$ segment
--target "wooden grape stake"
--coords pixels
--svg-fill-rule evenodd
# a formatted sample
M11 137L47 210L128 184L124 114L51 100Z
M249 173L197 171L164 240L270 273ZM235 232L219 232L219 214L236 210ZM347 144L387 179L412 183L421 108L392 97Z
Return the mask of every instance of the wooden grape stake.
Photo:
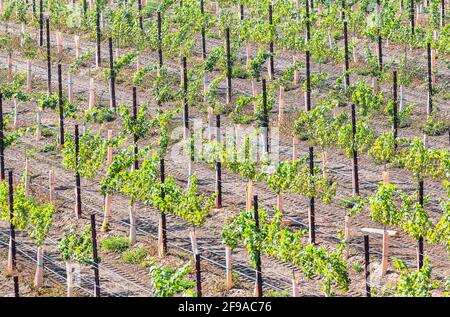
M58 97L59 117L59 128L60 136L59 134L60 141L60 145L64 147L64 107L63 103L62 84L62 75L61 64L58 64Z
M97 4L96 9L96 48L97 46L96 55L96 65L97 67L101 67L101 38L100 19L100 8Z
M417 265L418 269L421 269L423 265L424 257L424 240L422 236L418 238L417 254L417 258L418 260ZM419 180L418 197L418 201L421 207L423 208L424 204L424 182L423 180Z
M202 293L201 276L201 270L200 255L199 253L195 253L194 258L195 256L195 261L196 279L196 289L197 297L202 297Z
M159 66L159 70L160 72L163 65L162 45L162 37L161 32L162 24L161 17L161 13L159 10L157 13L157 29L158 47Z
M19 286L19 279L17 275L16 274L13 278L14 288L14 293L16 298L19 297L20 297Z
M130 231L129 236L130 244L133 245L136 243L136 225L137 227L136 220L136 205L132 199L129 206L130 224ZM133 166L132 165L132 170L137 170L139 167L137 156L138 154L138 138L136 134L134 134L133 137L134 152L135 158ZM132 109L133 107L133 119L136 123L137 117L137 107L138 109L137 100L137 91L136 87L133 87L132 94L133 104Z
M116 110L116 101L115 84L115 80L114 61L112 43L112 39L110 36L109 41L109 45L110 65L110 109L115 110Z
M232 287L232 263L231 248L227 246L225 248L226 266L226 281L227 289L231 289Z
M138 8L139 24L140 28L143 32L144 27L143 29L143 25L142 8L142 0L138 0Z
M161 212L160 215L159 225L158 232L158 251L159 257L164 257L167 252L167 239L166 216L164 212ZM161 184L165 182L165 167L164 160L162 157L160 160L160 180ZM165 195L164 189L162 189L161 194L161 198L164 199Z
M43 0L40 0L39 3L39 46L42 47L43 45Z
M183 111L184 123L184 140L187 141L189 137L189 117L188 96L188 89L187 68L187 59L184 55L182 58L183 90L183 105L184 113Z
M10 232L8 264L8 273L12 275L12 274L16 275L16 248L15 231L15 227L13 223L14 215L14 210L13 179L13 175L12 170L8 170L8 182L9 186L8 193L9 201L8 199L9 207Z
M274 44L272 36L273 36L271 31L271 40L269 44L269 51L270 55L269 60L269 75L271 80L273 80L275 75L274 64ZM269 4L269 23L271 30L273 27L273 8L272 4Z
M263 295L262 280L262 271L261 258L259 250L257 250L256 253L256 260L255 258L256 266L256 282L255 293L255 297L262 297ZM258 196L254 194L253 199L254 213L255 227L256 233L259 233L259 225L258 204Z
M227 66L227 88L226 103L229 104L231 103L232 95L232 86L231 82L232 72L231 57L230 36L230 30L228 27L226 30L226 46Z
M216 164L216 195L217 193L216 200L216 208L222 208L222 168L220 159L217 159ZM219 144L221 142L220 137L220 115L216 115L216 119L217 132L216 139Z
M369 239L369 235L364 235L364 250L365 258L364 267L365 277L366 293L366 297L371 297L370 282L370 270L369 272L370 258Z
M96 226L95 213L91 213L90 217L91 223L91 229L92 245L93 259L94 281L94 297L100 297L100 288L99 267L99 262L97 248L97 241Z
M353 192L353 196L358 196L359 194L359 186L358 167L358 157L357 150L354 144L355 144L356 134L356 115L355 106L352 102L351 109L352 133L353 152L352 173Z
M81 179L78 170L77 166L76 169L75 175L76 187L75 186L76 203L75 208L77 219L80 219L82 215L81 200ZM75 142L75 165L78 166L79 156L79 126L75 124L75 136L74 134Z
M204 25L202 25L201 30L201 36L202 50L202 54L203 60L206 60L206 34ZM204 0L200 0L200 7L201 15L204 16Z
M382 70L383 66L383 62L382 43L381 29L382 11L381 13L382 8L380 2L380 0L377 0L378 21L378 25L377 29L378 35L377 33L378 47L378 62L380 70Z
M58 32L56 32L57 49L57 52L58 56L61 56L63 50L62 39L62 34L59 30Z
M47 73L48 71L47 78L48 92L50 96L52 94L51 79L51 54L50 47L51 43L50 32L50 24L49 17L47 17L46 20L46 25L47 45Z
M4 132L3 111L3 95L0 91L0 179L1 181L5 180L5 171L4 152Z
M79 58L80 56L80 37L77 35L74 36L75 50L75 58Z
M105 197L104 218L102 226L102 231L104 232L108 231L109 225L109 220L111 212L111 207L112 199L111 195L107 193ZM112 145L108 145L107 152L107 166L111 165L112 161L113 151ZM112 141L112 130L108 130L108 141Z
M393 71L393 129L394 145L396 149L397 147L398 125L398 82L397 71Z
M269 119L267 105L267 94L266 83L266 79L262 79L262 89L263 95L262 93L263 101L263 124L262 124L264 131L264 147L265 153L268 157L269 151Z
M315 244L316 241L315 236L315 199L312 195L310 198L309 196L309 211L308 209L309 216L308 214L309 222L309 238L310 244ZM314 175L314 149L313 147L309 147L309 164L310 174L312 178Z
M431 49L431 45L429 41L427 44L427 69L428 89L428 101L427 114L428 118L432 113L433 109L433 102L432 97L433 93L432 88L432 62Z
M415 16L414 9L414 0L410 0L410 18L411 34L414 35L415 31L415 23L414 14Z

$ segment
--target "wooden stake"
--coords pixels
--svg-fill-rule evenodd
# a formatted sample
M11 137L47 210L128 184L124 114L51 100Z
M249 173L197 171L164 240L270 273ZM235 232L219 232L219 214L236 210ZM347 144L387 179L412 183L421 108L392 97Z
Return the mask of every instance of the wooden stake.
M232 263L231 248L227 246L225 247L226 265L226 281L227 289L231 289L232 287Z
M57 48L57 54L60 55L62 54L63 47L62 42L62 34L59 30L56 34Z
M112 39L111 37L107 40L109 41L109 45L110 65L110 109L116 110L116 101L115 84L115 80L114 61L112 43Z
M308 220L309 218L309 240L310 244L315 244L315 198L311 196L309 199ZM309 161L310 175L313 176L314 174L314 149L313 147L309 147Z
M46 19L46 25L47 45L47 78L48 94L50 95L52 94L51 77L51 53L50 48L51 50L50 26L50 21L48 17Z
M42 287L42 284L44 280L44 248L42 245L37 247L37 255L36 272L34 276L34 287L38 288Z
M364 269L365 275L366 293L366 297L371 297L370 284L370 273L369 269L370 261L369 239L369 237L368 235L364 235L364 252L365 256Z
M91 229L92 247L93 259L94 281L94 297L100 297L100 288L99 267L99 262L97 250L97 241L96 226L95 213L91 213L90 217L91 223Z
M60 145L63 146L64 144L64 111L63 102L62 81L62 75L61 64L58 64L58 94L59 120L59 128L60 136L59 134L60 141Z
M0 179L1 181L5 180L5 169L4 150L4 132L3 111L3 95L0 91Z
M202 293L201 276L201 267L200 258L200 254L196 253L195 256L195 260L196 278L196 285L197 297L202 297Z
M13 192L14 194L13 187L13 174L12 170L8 170L8 182L9 186L8 193L9 212L10 232L10 243L9 247L8 268L8 274L15 274L16 268L16 244L15 227L13 223L14 215L14 197Z
M232 75L231 54L230 33L230 29L226 27L226 47L227 67L227 88L226 103L230 105L232 98L232 86L231 79Z
M257 252L256 250L256 257L255 261L256 265L256 280L255 293L255 297L263 297L262 278L262 270L261 257L258 250ZM259 230L259 225L258 204L258 196L254 194L253 198L254 214L255 225L255 229L258 234Z
M43 0L39 0L39 46L42 47L43 45Z
M80 219L82 215L81 196L81 179L78 170L76 170L75 175L75 179L76 183L75 190L76 199L75 210L77 218L78 219ZM75 124L75 133L74 137L75 141L75 160L76 166L78 166L79 146L79 126Z
M80 36L76 35L74 36L75 50L75 57L78 58L80 57Z

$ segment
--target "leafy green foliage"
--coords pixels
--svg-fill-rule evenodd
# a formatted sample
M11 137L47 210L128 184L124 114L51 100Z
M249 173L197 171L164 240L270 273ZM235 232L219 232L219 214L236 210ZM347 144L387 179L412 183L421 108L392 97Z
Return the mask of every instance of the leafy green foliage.
M64 233L63 237L57 245L57 249L60 253L61 259L65 262L69 262L82 264L87 265L93 265L92 245L91 234L91 230L90 226L86 226L82 232L78 234L75 227L71 227L69 230Z
M127 237L123 236L113 236L102 240L101 246L101 250L106 253L120 253L118 254L125 252L129 247L129 240Z
M79 137L79 148L78 159L75 154L75 138L71 135L67 135L64 147L64 155L63 164L65 168L79 174L82 177L93 178L103 166L105 162L107 153L108 140L104 138L99 134L93 135L90 130L88 130Z
M188 263L177 269L173 269L159 266L154 263L150 267L150 273L151 277L150 281L154 296L159 297L172 297L180 293L186 296L193 296L192 288L196 285L191 281L187 280L186 276L189 272L192 264Z
M432 277L432 269L430 265L429 259L426 257L423 265L421 269L410 272L406 264L398 259L394 259L394 266L399 273L399 278L395 285L391 287L396 297L432 297L432 290L439 286L439 282L433 282Z

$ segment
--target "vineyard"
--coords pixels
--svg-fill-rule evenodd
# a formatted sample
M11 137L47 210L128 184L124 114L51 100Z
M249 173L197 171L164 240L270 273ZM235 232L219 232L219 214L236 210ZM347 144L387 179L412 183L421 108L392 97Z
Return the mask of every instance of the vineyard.
M450 296L450 12L449 0L157 0L0 0L0 296L7 297L439 297Z

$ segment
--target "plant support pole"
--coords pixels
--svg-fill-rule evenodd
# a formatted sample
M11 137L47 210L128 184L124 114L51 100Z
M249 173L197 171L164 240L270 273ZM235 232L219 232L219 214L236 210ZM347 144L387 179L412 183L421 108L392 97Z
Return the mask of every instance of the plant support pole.
M274 45L273 38L272 38L275 33L276 32L272 32L273 24L273 7L271 3L269 6L269 18L270 32L271 40L270 38L269 49L270 57L269 57L270 77L271 81L272 80L275 78L274 61Z
M132 108L133 114L133 119L136 125L137 117L137 89L138 88L134 87L132 89L132 100L133 104ZM138 156L138 138L137 134L134 134L133 136L134 152L135 157L134 164L134 168L136 171L139 167Z
M201 274L201 264L200 255L199 253L195 253L194 258L195 256L195 262L196 280L196 289L197 297L202 297L202 293Z
M109 41L109 45L110 65L110 99L111 97L110 103L110 107L112 110L116 110L116 103L115 84L115 79L114 62L113 51L112 42L112 38L110 37L108 41Z
M262 279L261 258L259 250L256 250L255 260L256 268L256 287L255 291L256 291L255 297L263 297ZM259 196L255 195L253 197L254 217L256 234L260 233L259 232L259 224L258 203L258 197Z
M39 5L39 46L42 47L43 45L43 0L40 0Z
M398 86L397 71L393 71L393 131L394 143L394 147L397 148L398 125Z
M370 284L370 272L369 268L370 262L370 256L369 241L369 237L368 235L364 235L364 248L365 260L364 265L365 279L366 293L366 297L371 297Z
M222 170L221 161L219 157L216 162L216 195L217 193L216 202L216 208L222 208ZM217 133L216 137L216 141L219 143L221 142L220 135L221 122L220 121L220 115L217 115L216 118Z
M431 45L429 41L427 44L427 67L428 73L427 71L428 87L428 101L427 114L428 118L432 113L433 109L433 104L432 97L433 93L432 86L432 76L431 49Z
M61 64L58 64L58 97L59 117L59 128L60 136L59 134L60 141L60 145L63 146L65 141L64 138L64 108L63 103L62 82L62 73Z
M16 248L15 231L15 227L13 223L14 215L14 206L13 183L13 174L12 170L9 170L8 173L8 195L9 211L10 233L10 257L11 261L12 262L8 263L8 267L10 270L12 274L16 275Z
M226 103L229 104L231 103L232 95L232 85L231 81L232 73L231 56L230 37L230 29L226 27L226 51L227 71L227 86Z
M161 248L159 251L159 255L162 257L163 256L167 253L167 243L166 222L166 217L165 213L161 211L160 216L160 235L159 237L161 240L159 244ZM165 181L165 163L163 158L161 158L160 161L160 181L162 185ZM163 199L164 201L165 194L164 190L162 187L161 194L161 199Z
M97 241L96 226L95 213L91 213L90 217L91 223L91 229L92 245L93 259L94 281L94 297L100 297L100 289L99 268L99 264L97 248Z
M47 69L48 73L47 76L48 94L50 95L52 94L51 77L51 53L50 46L51 42L50 35L50 22L48 16L46 19L46 26L47 46Z
M269 119L267 105L267 96L266 79L262 79L262 83L263 101L263 119L262 126L264 130L264 149L266 154L268 155L269 153Z
M3 111L3 95L0 91L0 179L1 181L5 180L5 170L4 151L4 132Z
M187 58L184 56L182 59L183 82L183 104L184 114L183 112L184 118L184 136L185 140L187 140L189 136L189 118L188 97L188 90L187 69Z
M81 202L81 181L80 176L78 171L79 159L79 126L75 124L75 137L74 135L75 141L75 166L76 172L75 170L76 188L76 214L78 219L81 218L82 213Z
M421 269L423 265L424 255L424 240L422 236L418 239L417 255L418 263L418 269ZM424 204L424 182L423 180L419 180L418 196L418 200L421 207L423 208Z
M96 61L97 67L101 67L101 38L100 19L100 8L97 4L96 9L96 42L97 48Z

